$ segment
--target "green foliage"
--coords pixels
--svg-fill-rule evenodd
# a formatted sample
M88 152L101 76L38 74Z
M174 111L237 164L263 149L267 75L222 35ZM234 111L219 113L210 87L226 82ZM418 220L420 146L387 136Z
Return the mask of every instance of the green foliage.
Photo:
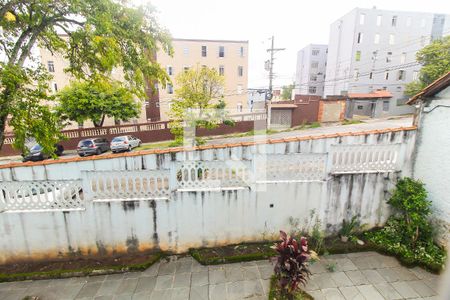
M363 121L354 119L344 119L341 123L342 125L346 125L357 124L363 123Z
M318 122L314 122L310 124L309 127L310 128L316 128L321 127L321 124Z
M292 84L287 86L283 86L282 88L281 97L283 100L291 100L292 95L292 91L295 87L295 83Z
M419 51L416 55L416 59L422 66L420 71L419 80L409 83L405 90L405 94L412 96L420 92L425 87L443 75L450 71L450 36L446 36L441 39L436 40Z
M34 137L44 148L44 152L53 153L51 146L59 134L60 127L53 111L48 106L48 101L52 100L43 84L51 78L42 67L31 70L24 67L25 60L31 58L31 51L34 46L38 45L56 55L61 55L69 62L66 71L77 80L88 80L93 77L111 78L113 70L120 70L123 74L124 80L123 87L140 98L146 96L147 82L160 82L164 85L169 79L168 75L155 61L154 54L159 45L166 51L171 53L170 38L167 32L159 27L154 17L154 9L150 6L132 7L127 1L101 0L60 0L56 1L40 0L0 0L0 51L5 54L6 60L0 67L0 150L3 144L7 118L11 117L11 125L20 136L14 145L21 150L27 137ZM60 31L66 32L64 36L58 35Z
M330 272L335 272L336 270L337 265L336 264L335 262L331 262L326 265L326 269Z
M17 66L0 63L0 129L5 127L6 116L12 116L8 124L14 128L15 138L13 146L26 154L29 150L24 144L33 137L43 148L43 152L50 154L54 157L54 145L63 138L60 132L61 126L56 116L53 112L50 106L46 105L44 101L50 101L53 99L49 94L49 88L47 83L49 79L48 74L40 67L35 69L23 68ZM0 150L3 143L3 129L0 133Z
M170 115L173 121L171 123L171 131L175 136L175 140L178 144L183 142L184 127L214 129L226 117L224 112L225 104L222 93L224 86L224 77L220 75L214 68L202 67L197 66L196 68L188 70L179 74L176 78L176 83L178 87L175 92L177 98L172 102Z
M396 214L390 217L384 228L377 231L367 233L366 236L369 240L386 251L393 254L400 256L403 261L409 264L422 264L427 266L432 269L439 269L445 263L446 252L434 243L433 236L433 229L429 221L431 211L430 207L431 203L426 200L427 196L423 183L409 178L403 178L398 182L388 203L395 208Z
M138 117L140 112L140 103L135 100L132 93L118 82L105 80L101 78L91 80L84 82L73 82L61 91L57 96L59 103L57 110L61 116L65 117L72 121L75 121L81 124L87 120L91 120L97 128L102 126L106 116L122 121L127 121L132 118Z
M341 236L345 236L349 237L353 234L355 229L359 226L359 221L357 220L357 216L353 216L350 221L348 221L344 219L343 222L342 228L340 229L339 233Z
M325 234L321 229L321 223L317 215L315 221L315 222L312 228L310 236L310 243L311 247L315 252L320 253L324 250L324 242Z

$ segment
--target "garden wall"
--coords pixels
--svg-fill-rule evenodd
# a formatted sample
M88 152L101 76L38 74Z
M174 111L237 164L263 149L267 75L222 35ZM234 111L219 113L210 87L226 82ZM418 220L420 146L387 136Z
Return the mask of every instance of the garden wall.
M309 222L312 211L320 220L323 229L329 233L337 231L343 219L359 213L361 222L373 226L383 224L390 213L385 201L399 177L411 175L410 159L415 139L415 127L388 130L251 142L229 145L210 145L189 149L178 148L93 157L0 166L0 263L24 260L50 259L68 256L89 256L154 249L170 250L177 253L187 251L190 247L213 246L249 241L257 241L276 235L279 229L291 230L291 218L299 220L302 227L312 226L314 222Z

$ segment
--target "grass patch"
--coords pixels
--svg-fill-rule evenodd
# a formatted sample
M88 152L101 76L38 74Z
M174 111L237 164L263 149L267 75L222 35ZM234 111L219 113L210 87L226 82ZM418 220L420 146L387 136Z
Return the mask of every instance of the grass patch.
M314 298L303 290L299 290L294 296L294 298L289 299L281 295L277 285L277 280L275 276L272 276L270 280L270 288L268 298L270 300L313 300Z
M342 125L346 125L357 124L364 123L363 121L355 119L344 119L341 123Z
M190 249L189 254L202 265L211 265L231 263L248 261L261 260L267 259L276 255L276 251L270 248L274 243L242 243L244 244L231 245L215 248L210 248Z
M4 282L28 280L47 279L52 279L84 276L93 275L101 275L145 270L161 259L165 255L162 253L150 254L148 259L140 263L135 263L120 265L106 265L91 266L74 269L69 268L44 271L25 272L15 273L0 273L0 282ZM66 263L70 265L70 262Z
M134 149L137 151L142 150L158 149L162 149L170 147L173 142L174 141L167 141L165 142L154 143L148 144L144 144Z

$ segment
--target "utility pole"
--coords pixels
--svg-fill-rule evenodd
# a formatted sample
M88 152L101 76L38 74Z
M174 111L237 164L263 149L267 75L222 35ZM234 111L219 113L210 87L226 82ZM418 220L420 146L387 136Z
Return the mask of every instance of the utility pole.
M273 96L273 83L274 75L273 71L274 61L274 55L276 52L285 50L285 48L274 48L274 36L272 36L271 39L271 48L267 49L267 52L270 52L270 60L266 62L266 70L268 66L269 76L269 89L268 94L266 98L267 118L267 128L270 129L271 115L271 108L270 104Z

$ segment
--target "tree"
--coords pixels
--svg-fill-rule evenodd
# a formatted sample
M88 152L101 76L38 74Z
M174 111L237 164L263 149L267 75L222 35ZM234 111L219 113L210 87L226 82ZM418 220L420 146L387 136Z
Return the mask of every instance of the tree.
M10 123L14 130L16 138L15 147L24 148L23 141L32 135L43 147L45 152L49 153L53 152L54 143L59 139L61 127L53 110L45 103L52 98L45 83L48 79L48 74L43 67L30 67L39 63L33 61L32 49L36 46L42 47L56 54L62 54L64 59L68 60L69 65L66 71L79 81L95 77L110 78L112 70L121 69L124 79L123 87L140 98L144 98L147 82L160 82L164 85L169 79L165 71L156 62L154 54L159 44L168 53L172 52L169 35L155 21L153 8L149 6L135 8L128 5L127 1L101 0L0 0L0 51L6 58L0 65L0 150L3 145L7 118L10 117ZM62 31L66 36L61 36Z
M419 76L419 79L408 84L405 90L405 94L412 96L420 92L424 88L446 73L450 71L450 36L447 36L441 39L436 40L419 51L416 55L416 59L422 66Z
M198 127L209 128L213 128L217 127L218 121L223 119L224 115L225 102L223 100L224 77L220 75L214 68L203 67L199 68L198 65L195 69L191 69L181 73L176 78L176 83L179 87L175 90L176 98L172 103L170 115L172 119L171 131L175 136L175 144L181 144L183 136L183 127L188 126L194 128Z
M281 98L284 100L291 100L292 94L292 90L294 89L295 85L295 83L294 83L287 86L283 86L282 89Z
M125 88L117 81L95 80L79 82L73 82L61 91L57 96L59 103L57 110L61 116L65 117L71 121L75 121L81 124L89 119L93 122L95 127L102 127L106 116L114 118L116 120L127 121L132 118L138 117L140 112L141 104L134 99L133 94L129 90Z

